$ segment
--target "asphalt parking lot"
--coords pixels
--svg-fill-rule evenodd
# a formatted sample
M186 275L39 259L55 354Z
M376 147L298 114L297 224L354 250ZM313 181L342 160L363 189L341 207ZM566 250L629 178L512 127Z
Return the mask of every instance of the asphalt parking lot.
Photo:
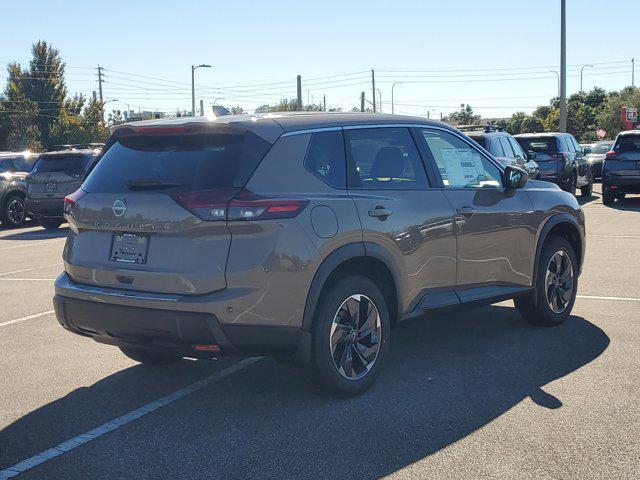
M582 478L633 479L640 477L640 211L640 197L630 198L619 208L604 207L598 193L583 204L587 219L587 257L572 318L560 327L548 329L525 325L510 301L457 314L442 314L402 324L393 333L391 362L372 389L360 398L338 401L318 394L297 372L270 359L186 361L167 367L142 367L115 350L63 331L52 312L53 281L62 268L61 256L66 230L54 234L37 227L0 231L0 478L189 478L496 478Z

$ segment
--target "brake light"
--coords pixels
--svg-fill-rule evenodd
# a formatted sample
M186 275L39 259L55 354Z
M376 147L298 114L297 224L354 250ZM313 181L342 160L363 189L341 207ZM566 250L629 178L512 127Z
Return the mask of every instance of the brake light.
M86 192L80 188L74 192L65 197L64 200L63 210L65 214L70 214L74 205L88 192Z
M233 197L239 193L240 189L219 189L215 190L211 190L191 192L176 195L173 197L181 206L190 211L200 218L207 221L222 221L226 220L227 212L227 204Z
M192 192L177 195L173 198L182 206L200 218L207 221L219 221L230 220L249 221L292 218L298 215L308 204L309 200L285 199L272 199L259 196L247 191L240 193L241 189L220 189L215 190Z
M256 196L251 194L239 196L230 201L228 209L228 216L229 220L256 220L283 219L296 217L308 204L308 200L292 200L270 199Z
M611 150L606 152L605 159L613 159L617 156L617 152L613 150Z

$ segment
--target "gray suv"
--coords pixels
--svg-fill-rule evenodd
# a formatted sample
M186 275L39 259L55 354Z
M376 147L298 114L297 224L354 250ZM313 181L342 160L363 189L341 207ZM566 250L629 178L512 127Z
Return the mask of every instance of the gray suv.
M392 325L436 310L513 299L524 318L535 324L556 325L567 319L573 306L585 250L584 215L575 198L549 182L527 181L527 173L516 166L505 167L462 133L442 123L413 117L361 114L286 114L281 115L204 117L143 122L116 127L101 156L80 189L65 199L65 216L71 226L63 253L65 270L55 282L54 306L59 323L71 331L120 348L128 356L143 363L163 364L185 357L213 357L226 354L272 355L287 362L308 365L321 384L342 397L359 394L370 386L387 360Z

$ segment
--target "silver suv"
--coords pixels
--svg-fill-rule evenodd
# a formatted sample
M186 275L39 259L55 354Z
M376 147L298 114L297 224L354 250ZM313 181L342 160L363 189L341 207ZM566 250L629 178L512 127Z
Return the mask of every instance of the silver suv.
M321 383L342 397L359 394L371 385L385 363L393 324L439 309L514 299L524 318L535 324L556 325L568 318L574 302L585 249L583 213L574 197L548 182L530 181L518 166L504 167L468 137L442 123L411 117L383 115L321 113L174 119L117 126L102 155L80 189L65 199L65 215L71 227L63 254L65 270L56 281L55 309L59 322L70 331L119 347L127 356L150 365L171 362L183 357L212 357L225 354L272 355L289 362L309 365Z

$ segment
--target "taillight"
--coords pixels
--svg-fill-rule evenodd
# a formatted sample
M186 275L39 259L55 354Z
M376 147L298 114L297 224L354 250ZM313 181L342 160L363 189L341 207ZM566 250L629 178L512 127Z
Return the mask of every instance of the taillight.
M228 220L258 220L281 219L292 218L298 215L308 204L308 200L293 200L271 199L248 194L238 196L229 202L228 211Z
M232 220L249 221L292 218L298 215L309 204L308 200L298 200L261 197L246 191L240 194L240 189L222 189L185 193L174 196L177 202L200 218L207 221L217 221Z
M605 156L605 160L608 159L613 159L617 156L617 152L613 151L615 150L609 150L611 151L607 151Z
M64 198L64 205L63 210L65 214L71 213L72 207L87 193L81 188L70 194Z
M227 212L227 204L233 197L239 193L240 189L218 189L202 191L190 192L175 195L173 198L182 206L200 218L207 221L222 221L226 220Z

